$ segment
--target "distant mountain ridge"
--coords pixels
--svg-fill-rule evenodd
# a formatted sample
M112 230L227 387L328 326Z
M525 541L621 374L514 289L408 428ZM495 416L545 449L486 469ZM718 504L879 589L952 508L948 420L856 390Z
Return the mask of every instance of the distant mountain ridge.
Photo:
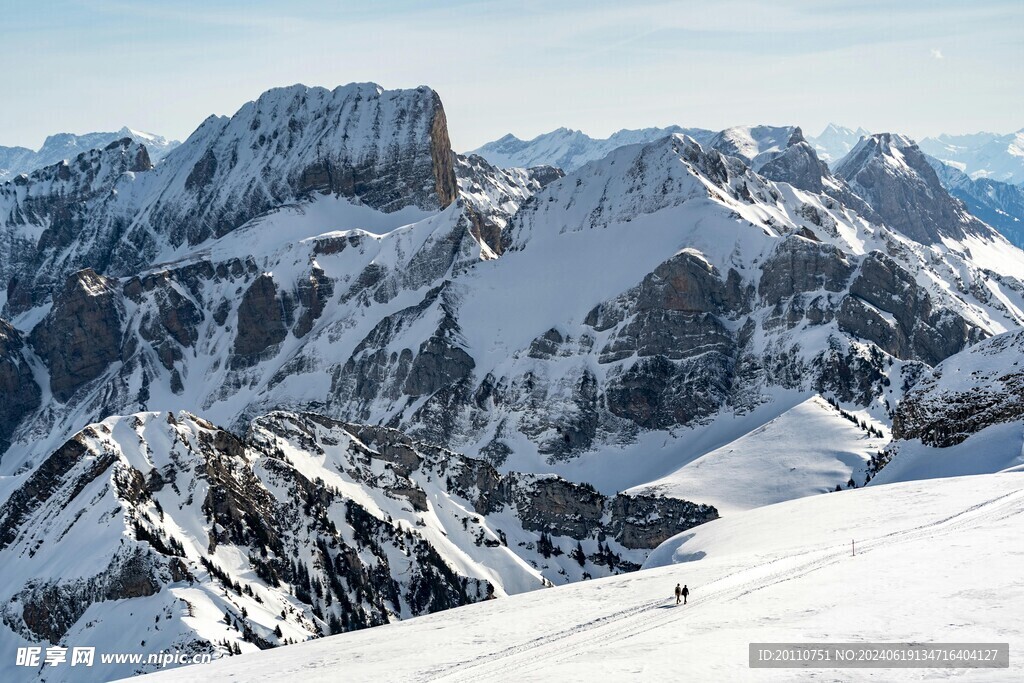
M932 157L927 157L945 188L955 197L963 202L972 214L998 230L1018 247L1024 248L1024 185L1016 185L983 177L972 178L960 170Z
M924 152L965 173L973 179L986 178L997 181L1018 184L1024 183L1024 129L1012 133L1004 134L982 132L964 135L953 135L943 134L933 138L925 138L919 141L919 146Z
M156 163L182 143L175 140L169 140L161 136L124 127L116 132L97 132L78 135L67 133L61 133L48 136L41 148L37 151L22 147L0 147L0 182L22 173L27 173L66 160L70 160L87 151L102 148L119 139L129 138L146 146L151 160Z
M602 158L614 149L626 145L649 142L676 133L684 134L702 142L709 141L715 132L703 129L671 126L664 128L623 129L604 139L593 138L580 131L566 128L560 128L528 140L521 140L510 133L495 141L486 144L470 152L479 156L500 167L519 167L526 168L545 165L553 166L568 172L575 170L587 162Z
M871 133L860 126L855 130L850 128L831 123L818 136L807 139L812 144L820 158L827 163L831 164L837 162L849 153L857 144L863 138Z

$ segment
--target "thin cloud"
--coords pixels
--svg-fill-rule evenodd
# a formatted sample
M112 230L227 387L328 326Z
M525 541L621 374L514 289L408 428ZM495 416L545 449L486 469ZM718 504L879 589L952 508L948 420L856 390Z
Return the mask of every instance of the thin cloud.
M939 48L931 48L930 53L931 57L936 60L943 60L944 56Z

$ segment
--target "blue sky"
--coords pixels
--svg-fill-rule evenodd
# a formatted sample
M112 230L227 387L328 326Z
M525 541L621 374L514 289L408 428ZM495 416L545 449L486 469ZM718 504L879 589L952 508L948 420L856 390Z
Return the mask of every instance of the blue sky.
M374 81L388 88L430 85L442 95L455 148L465 150L509 132L527 138L563 125L602 137L620 128L675 124L713 128L752 123L798 124L814 135L829 121L876 131L893 130L920 137L941 132L1009 131L1024 128L1024 2L1017 0L850 2L845 0L662 2L466 0L447 2L396 0L374 2L135 0L55 0L5 3L0 13L0 39L7 62L0 71L0 144L38 147L49 132L113 130L125 125L183 139L209 114L230 114L268 88L299 82L330 87L354 81Z

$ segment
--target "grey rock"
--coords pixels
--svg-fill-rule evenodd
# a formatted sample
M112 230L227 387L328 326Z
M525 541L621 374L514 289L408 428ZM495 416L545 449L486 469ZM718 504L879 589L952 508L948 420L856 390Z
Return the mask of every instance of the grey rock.
M900 440L920 439L925 445L942 448L962 443L970 436L990 426L1024 419L1024 332L1012 331L991 338L949 358L940 365L924 374L897 407L893 417L893 436Z
M5 321L0 320L0 395L3 399L0 403L0 454L6 451L10 444L10 438L23 417L35 410L41 403L41 390L34 377L28 361L25 355L26 345L20 333Z
M288 333L287 316L285 304L278 295L278 288L272 276L268 274L261 274L247 289L238 308L237 321L237 330L233 349L232 366L238 368L251 366L259 362L261 355L268 349L283 341Z
M934 310L930 295L917 284L913 276L891 258L879 252L872 252L863 258L859 272L849 288L850 296L843 301L837 318L842 329L875 343L884 350L899 358L920 360L932 366L984 337L984 332L951 310ZM892 315L895 325L887 319L879 310Z
M90 268L70 276L49 314L31 333L30 342L34 350L45 362L50 373L50 386L55 398L63 402L68 400L79 388L102 375L110 365L121 358L122 348L121 330L122 308L116 281L98 274Z
M810 241L798 236L791 236L782 241L771 255L761 266L762 274L758 287L758 294L768 304L775 305L796 294L819 291L839 292L844 290L855 267L846 254L834 246Z
M939 243L943 236L960 238L969 233L983 234L989 229L967 213L963 206L946 192L934 170L916 144L903 136L884 133L865 137L836 167L836 175L847 181L855 193L864 199L873 209L884 224L923 244Z

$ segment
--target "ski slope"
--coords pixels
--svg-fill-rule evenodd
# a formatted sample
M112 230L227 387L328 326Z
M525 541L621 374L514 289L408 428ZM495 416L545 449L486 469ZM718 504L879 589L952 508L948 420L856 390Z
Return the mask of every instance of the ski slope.
M1008 473L877 486L806 498L739 513L707 524L670 539L652 554L644 571L481 603L387 626L152 675L152 681L365 681L634 680L769 681L802 679L852 681L923 680L1010 681L1024 677L1024 547L1021 543L1024 518L1024 474ZM1010 670L879 669L751 670L747 662L748 643L785 641L1010 642ZM690 585L691 604L676 608L670 592L677 581ZM856 556L851 556L851 540L856 540Z

